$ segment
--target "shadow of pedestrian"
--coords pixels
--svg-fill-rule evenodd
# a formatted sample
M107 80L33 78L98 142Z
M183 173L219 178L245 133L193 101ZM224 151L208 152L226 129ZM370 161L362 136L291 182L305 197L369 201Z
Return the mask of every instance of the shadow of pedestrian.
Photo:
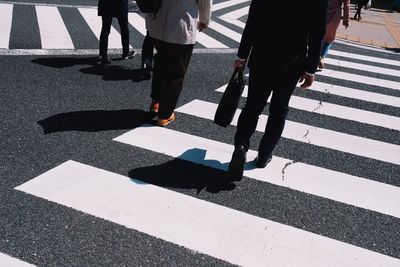
M56 114L45 119L38 121L38 124L42 127L45 134L68 131L75 131L92 132L112 130L133 129L151 120L149 113L141 110L129 109L123 110L101 110L79 111Z
M78 65L94 65L99 64L100 60L99 57L47 57L43 58L40 58L32 60L31 62L45 66L49 67L58 68L64 68L73 66Z
M131 80L134 82L139 82L144 80L142 73L140 69L131 69L123 66L113 65L97 65L90 67L81 69L80 72L87 74L98 75L102 76L102 79L107 81L126 80Z
M198 148L194 148L188 150L177 158L163 164L138 168L129 171L129 177L148 183L166 188L187 189L195 189L198 195L204 188L208 192L213 193L217 193L221 191L229 191L234 189L237 186L229 180L226 170L227 163L222 163L215 160L205 160L206 151Z
M102 65L99 57L46 57L32 60L33 63L42 65L47 67L58 68L65 68L74 66L79 65L84 65L89 66L83 68L79 70L81 73L102 76L102 79L106 81L131 80L134 82L138 82L143 81L148 79L144 77L142 71L139 69L131 69L127 67L118 65Z

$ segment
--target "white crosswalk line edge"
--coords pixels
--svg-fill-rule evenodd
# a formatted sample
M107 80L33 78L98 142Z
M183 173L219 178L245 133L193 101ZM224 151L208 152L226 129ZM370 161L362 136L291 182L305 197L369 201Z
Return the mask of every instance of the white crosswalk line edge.
M308 193L352 205L375 211L400 218L400 206L396 203L400 203L400 188L359 177L306 164L274 156L271 162L263 169L255 168L253 161L258 152L250 150L248 153L244 176L254 179ZM163 128L144 125L113 139L119 142L153 151L207 166L226 171L234 146L219 142Z
M68 161L55 168L15 188L16 189L36 196L130 228L231 263L243 266L265 266L266 261L273 266L327 266L337 264L344 266L365 266L369 264L392 266L399 264L400 260L342 242L245 213L168 190L114 173L72 161Z
M360 156L400 165L400 146L379 141L356 136L335 131L312 126L288 120L287 121L282 136L283 137L298 141L332 149ZM194 100L176 109L176 111L206 119L213 120L217 105L218 104L198 100ZM268 116L261 114L257 126L256 131L262 132L264 131ZM237 125L237 121L240 111L238 108L231 124L232 125Z

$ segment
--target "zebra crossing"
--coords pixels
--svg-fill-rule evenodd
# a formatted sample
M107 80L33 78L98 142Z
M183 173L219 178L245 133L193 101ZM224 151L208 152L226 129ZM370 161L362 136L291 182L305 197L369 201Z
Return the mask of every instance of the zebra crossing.
M125 226L205 254L242 266L264 266L267 262L273 266L296 265L300 262L308 266L334 266L338 264L342 266L354 265L365 266L369 264L389 266L396 266L400 260L331 239L238 211L171 191L122 176L72 161L63 164L28 183L16 188L23 191L78 210ZM163 228L153 221L155 217L163 222ZM94 200L96 204L89 204ZM149 136L147 132L143 135Z
M69 160L16 187L17 190L102 219L183 247L189 250L204 254L234 265L245 266L400 266L400 255L397 250L393 253L354 241L350 242L313 231L306 226L302 228L270 219L246 210L236 209L228 203L222 204L184 194L159 185L145 182L141 177L121 175L104 169L75 161ZM376 127L382 131L394 133L394 139L390 142L322 127L288 119L282 138L313 149L327 149L333 153L346 153L350 158L384 163L393 168L383 173L388 177L399 178L398 172L400 164L400 122L398 114L400 103L398 93L400 78L398 61L332 50L332 56L327 61L327 68L319 72L318 79L309 91L351 99L393 109L393 113L372 111L327 101L319 101L297 93L291 100L292 113L302 112L340 119L342 123L353 122L369 127ZM398 183L382 181L331 168L274 155L272 160L265 169L257 169L252 162L258 151L249 149L242 185L257 182L260 187L275 186L298 194L301 199L317 198L321 201L332 201L339 210L355 207L360 214L369 214L371 220L381 215L398 224L400 219L400 187ZM220 176L225 175L233 148L232 144L175 129L157 127L150 124L143 125L114 138L113 142L167 156L217 171ZM176 111L178 115L183 115L211 122L218 103L199 99L195 99L178 107ZM256 131L262 134L268 115L261 115ZM352 68L376 74L375 78L353 73ZM225 84L212 90L221 95L225 88ZM235 128L240 110L238 108L231 126ZM366 85L377 89L372 91L365 90ZM363 63L355 63L351 59L362 59ZM336 81L338 84L326 82L325 78ZM247 87L242 97L246 99ZM348 79L354 82L347 86ZM187 179L192 178L189 171ZM334 70L339 66L342 70ZM333 56L340 55L340 59Z
M98 49L98 42L93 42L93 35L99 40L101 29L101 19L97 16L97 7L75 7L59 5L51 5L45 4L30 5L4 2L6 3L0 3L0 23L2 35L0 38L0 49L62 49L66 50L83 49ZM240 31L243 27L242 23L239 19L247 15L248 7L247 6L236 11L227 13L223 13L214 19L207 31L198 33L197 47L202 48L228 48L232 46L232 43L219 40L208 32L215 32L220 38L233 40L235 45L239 42L241 36ZM145 33L145 24L143 14L136 12L129 12L128 19L131 28L131 32L135 37L131 41L138 37L141 41ZM118 26L114 24L111 28L108 45L110 49L121 49L121 39ZM226 9L230 10L239 4L248 3L250 0L231 0L214 4L213 9L216 13ZM36 41L32 44L26 44L22 41L27 31L29 31ZM18 21L23 21L28 17L32 19L31 23L23 23L21 27ZM92 40L81 44L78 40L82 38ZM235 25L240 27L236 31L231 29L229 25ZM135 43L135 48L140 48L140 43ZM222 23L217 22L219 19Z
M146 168L160 170L159 176L168 178L157 180L143 176L143 172L133 170L127 174L122 174L109 168L77 161L72 158L55 166L17 186L13 190L58 206L96 218L116 226L124 226L129 232L144 234L141 238L155 238L163 243L176 245L191 257L201 254L216 259L221 265L258 266L400 266L400 233L396 229L400 229L400 94L400 57L380 52L369 53L362 49L351 50L346 45L333 48L326 59L326 68L318 73L313 86L305 91L297 90L290 101L291 110L277 152L265 169L255 168L253 161L257 154L257 150L249 149L243 180L233 185L219 184L218 180L225 176L233 148L232 139L216 137L234 131L240 111L239 107L230 126L212 134L204 128L211 124L219 99L226 87L224 82L209 91L210 97L202 96L186 102L176 108L178 119L166 129L146 123L108 140L114 146L124 146L129 151L145 151L156 157L167 158L164 168L145 161ZM31 49L40 52L48 49L75 50L97 49L101 25L95 8L83 7L0 3L0 50ZM243 18L247 14L249 0L216 1L213 7L215 18L207 31L200 33L197 48L210 48L222 51L235 48L241 37L240 31L244 26ZM47 259L26 255L24 262L0 252L0 266L31 266L28 259L34 259L42 265L51 265L51 248L45 248ZM134 38L146 34L142 14L133 12L128 15ZM110 34L109 47L119 49L121 44L118 27L114 27ZM27 45L18 31L25 24L35 41ZM268 116L266 112L260 116L255 135L259 137L263 133ZM215 185L221 192L212 196L199 193L206 185ZM111 258L104 266L137 266L136 262L113 263ZM191 119L190 129L179 128L181 118ZM21 23L19 15L23 13L30 18L31 25ZM184 162L186 168L179 174L180 164L175 162ZM131 47L138 49L140 42L131 41ZM98 225L94 225L94 232L104 230ZM241 97L244 102L247 95L247 87ZM140 157L131 154L124 157ZM199 179L192 185L191 179ZM196 54L206 50L197 49Z

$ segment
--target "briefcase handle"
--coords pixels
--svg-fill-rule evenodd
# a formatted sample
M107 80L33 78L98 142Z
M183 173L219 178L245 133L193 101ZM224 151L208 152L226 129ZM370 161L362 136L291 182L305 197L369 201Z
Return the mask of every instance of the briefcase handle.
M243 81L243 69L240 67L236 67L238 68L235 68L233 73L232 74L231 79L230 77L230 82L232 82L235 78L237 76L239 80L240 83L244 82Z

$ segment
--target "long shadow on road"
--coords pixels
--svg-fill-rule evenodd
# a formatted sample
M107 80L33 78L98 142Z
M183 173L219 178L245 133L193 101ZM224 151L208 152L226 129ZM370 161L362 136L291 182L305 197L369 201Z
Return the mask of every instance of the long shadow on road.
M229 191L234 189L236 185L230 181L226 171L222 170L224 166L228 164L213 160L205 160L206 150L198 148L193 148L185 152L177 158L159 165L155 165L133 169L129 173L129 177L148 183L166 188L187 189L195 189L198 195L204 188L208 192L213 193L217 193L221 191Z
M97 75L102 76L102 79L108 81L127 80L131 80L134 82L140 82L146 79L140 69L132 69L124 66L109 64L111 65L102 65L100 61L99 57L46 57L32 60L33 63L41 65L48 67L57 68L66 68L78 65L83 65L87 66L79 70L81 72L85 74Z
M112 130L131 129L141 126L142 124L150 122L151 118L148 113L142 110L130 109L123 110L100 110L78 111L57 114L39 121L38 124L43 128L44 134L67 131L77 131L92 132Z

